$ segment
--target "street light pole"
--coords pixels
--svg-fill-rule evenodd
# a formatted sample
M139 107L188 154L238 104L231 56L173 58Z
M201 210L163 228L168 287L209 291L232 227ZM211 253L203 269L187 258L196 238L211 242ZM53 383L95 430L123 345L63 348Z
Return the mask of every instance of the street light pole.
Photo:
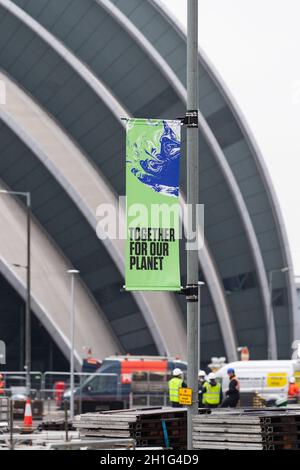
M198 356L197 361L198 359L198 368L197 366L198 371L198 373L201 368L201 339L200 335L201 319L201 286L205 285L204 284L204 282L200 281L198 281L198 341Z
M26 307L25 330L25 353L26 375L26 382L27 396L30 397L31 393L31 329L31 197L30 193L26 193L27 213L27 292Z
M269 302L268 320L267 331L268 355L267 353L268 360L272 360L271 339L271 330L274 325L272 324L271 326L271 322L273 323L274 316L272 315L273 309L273 295L272 297L273 289L273 273L280 272L284 273L285 272L289 271L290 267L282 267L284 268L274 269L269 271L269 293L270 295Z
M75 326L75 300L74 279L76 274L79 274L79 270L72 269L67 271L71 276L71 327L70 336L71 340L70 355L70 418L73 423L74 417L74 348Z
M198 105L198 0L188 0L187 5L187 110L186 118L187 132L187 195L188 213L191 218L187 224L187 235L188 243L192 243L193 231L197 234L197 220L196 212L198 199ZM187 384L192 390L192 405L187 407L187 433L188 449L193 450L192 427L192 417L198 414L198 320L198 249L197 236L193 248L190 245L187 250L187 288L192 290L192 294L187 296Z
M27 216L26 227L27 235L27 265L25 266L26 272L26 283L27 287L26 296L25 329L25 360L26 382L26 393L28 397L30 397L31 391L31 192L24 192L5 190L0 190L0 194L9 194L7 195L26 197ZM14 265L20 267L25 267L20 265Z

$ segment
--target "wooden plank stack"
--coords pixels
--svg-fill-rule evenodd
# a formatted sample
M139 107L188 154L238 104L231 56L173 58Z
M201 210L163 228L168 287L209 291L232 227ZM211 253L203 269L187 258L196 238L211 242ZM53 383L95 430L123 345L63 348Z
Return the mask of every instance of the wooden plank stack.
M300 409L289 409L283 410L266 408L265 410L214 410L210 415L199 415L193 419L193 443L194 449L246 450L300 450Z
M63 411L56 411L48 414L44 417L42 422L39 426L38 429L45 431L64 431L66 426L65 423L65 412ZM73 428L72 423L69 419L68 422L68 429L70 430L74 430L74 426Z
M164 408L142 409L135 409L115 411L110 411L99 413L89 413L76 416L74 420L74 427L78 429L81 437L126 438L131 438L135 439L137 447L159 447L177 449L182 449L186 448L187 440L187 418L186 409L182 408L178 408L162 407Z

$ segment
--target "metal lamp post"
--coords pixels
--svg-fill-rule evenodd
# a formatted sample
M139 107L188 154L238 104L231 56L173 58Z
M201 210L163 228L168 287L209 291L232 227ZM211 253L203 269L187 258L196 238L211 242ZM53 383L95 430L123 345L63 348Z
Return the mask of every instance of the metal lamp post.
M201 319L201 296L200 298L201 292L201 286L205 285L205 283L201 281L198 281L198 373L201 367L201 348L200 343L201 337L200 338Z
M187 5L187 111L186 115L187 137L187 203L191 210L191 219L187 224L188 229L187 238L190 243L193 236L193 227L196 227L197 216L198 188L198 141L199 137L198 132L198 0L188 0ZM189 451L193 448L192 429L193 424L192 422L193 416L198 415L198 322L198 252L197 240L194 240L195 247L187 249L187 287L191 294L186 296L187 304L187 359L188 363L187 372L187 384L192 390L192 405L187 407L187 438Z
M26 269L27 277L26 314L25 315L25 358L26 380L26 392L28 397L30 397L31 389L31 379L30 375L31 371L31 192L24 192L5 190L0 190L0 194L5 194L24 197L26 198L27 214L27 265L23 266L15 264L15 266L19 267L23 267Z
M71 276L71 327L70 336L71 340L70 357L70 418L73 423L74 417L74 344L75 322L75 295L74 284L75 276L80 273L79 270L71 269L67 271Z
M271 342L270 338L271 322L273 318L272 312L273 308L272 296L273 288L273 273L279 272L283 273L289 271L290 267L285 267L281 268L275 269L269 271L269 289L270 297L269 302L268 323L267 328L268 328L267 332L268 340L268 360L272 360Z

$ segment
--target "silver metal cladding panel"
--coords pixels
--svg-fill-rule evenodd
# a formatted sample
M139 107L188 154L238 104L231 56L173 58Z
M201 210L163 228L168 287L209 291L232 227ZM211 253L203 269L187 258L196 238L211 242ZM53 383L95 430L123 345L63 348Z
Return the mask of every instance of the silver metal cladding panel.
M257 164L258 171L261 179L259 184L263 183L264 189L269 197L271 209L275 218L277 227L277 235L279 239L281 248L285 258L285 264L292 266L291 256L290 255L288 242L278 202L267 170L263 161L262 155L248 126L235 100L217 72L209 62L202 50L199 55L200 64L209 75L232 111L237 123L241 130L248 147ZM296 314L296 299L293 278L292 268L287 275L288 279L289 298L291 303L290 313L291 319L292 337L299 337L299 321ZM167 22L172 24L182 38L184 38L184 33L174 19L169 17L158 0L149 0L163 15ZM248 194L243 192L244 198ZM167 60L172 60L169 56ZM248 191L248 186L245 190Z
M104 247L97 238L93 230L84 224L79 210L73 205L64 192L50 175L46 169L15 136L13 133L9 133L7 127L1 126L1 142L7 143L2 151L2 158L0 164L1 173L6 182L13 186L26 179L26 183L32 193L34 201L34 212L44 227L55 239L65 254L81 272L82 277L88 285L94 279L95 288L91 290L107 313L109 307L112 302L120 302L123 296L119 291L122 279L116 268L112 270L107 268L112 262ZM125 315L137 310L137 306L133 302L131 297L128 297L121 313ZM97 283L97 276L106 278L106 288L105 303L100 296L99 283ZM26 143L32 150L38 154L38 146L27 137ZM42 186L44 201L40 201L36 192ZM135 326L127 322L128 331L136 330ZM110 285L114 287L114 297L108 294ZM13 164L9 157L11 155L18 155ZM20 131L16 124L13 129L16 134ZM89 279L85 280L85 273L88 267ZM48 196L54 192L56 196L45 198L45 191ZM5 162L9 162L9 168L5 170ZM43 154L39 152L40 160L44 160ZM121 338L121 333L115 329L115 333ZM10 134L10 144L6 137ZM143 329L147 324L143 322ZM11 122L7 123L12 126ZM96 268L97 272L93 273Z
M209 87L209 82L208 84L208 88L204 90L206 91L205 92L209 93L210 92ZM170 51L166 49L167 50L163 52L166 53L171 54L171 53ZM136 16L136 18L138 17L138 13L135 12ZM204 80L203 83L203 89L205 88L204 85ZM154 17L153 18L154 20Z
M93 227L96 225L95 214L96 207L99 202L99 198L94 201L96 205L92 208L88 209L83 207L83 200L89 201L91 203L92 192L92 188L91 183L93 181L99 185L98 190L99 195L106 187L106 198L110 192L109 188L105 185L104 181L100 179L100 175L99 175L90 167L88 163L79 152L77 148L77 155L74 147L73 152L72 159L76 154L78 159L76 167L81 173L81 177L76 179L76 174L72 171L70 166L63 166L65 173L68 173L68 169L71 170L67 178L63 175L62 170L55 166L51 159L59 158L59 155L63 156L63 154L65 159L68 155L65 151L57 149L56 153L53 154L53 148L48 146L49 139L51 143L51 137L49 137L48 141L40 142L40 148L47 148L49 153L52 149L52 156L48 153L48 160L41 156L41 152L37 150L36 155L44 162L48 161L46 164L57 180L65 186L68 192L71 196L76 202ZM94 295L101 300L102 305L105 299L105 304L106 312L111 319L110 305L108 302L116 301L116 297L120 297L119 289L121 280L113 286L115 294L113 295L109 290L109 286ZM181 339L184 339L184 335L182 334L178 336L178 333L181 327L181 324L179 320L178 324L174 325L172 338L179 336L175 343L169 343L168 348L175 354L184 355L184 347L179 347ZM36 134L34 138L40 140L43 135L45 140L47 136L47 132L51 134L54 123L51 124L50 120L45 114L42 116L42 110L39 108L35 110L36 115L41 115L38 119L39 124L42 120L46 125L46 121L50 121L47 123L49 127L48 129L44 129L43 134ZM177 308L175 304L168 305L168 297L164 295L157 294L156 296L158 303L159 301L160 306L164 306L165 312L165 317L167 317L168 311L172 311L173 319L176 312L177 312ZM155 322L151 323L151 317L147 313L149 306L142 303L143 301L142 294L140 295L141 299L139 301L141 310L143 311L147 319L148 326L154 335L156 330ZM70 143L65 135L58 129L55 129L56 135L60 135L60 140L64 142L66 146L69 146L68 151L70 151ZM88 183L85 186L84 181L85 181L83 177L86 172L91 174L91 176ZM123 302L125 296L120 296L122 297L122 301L120 301L120 304L127 304L127 311L130 302L131 296L128 296L126 302ZM88 193L84 199L80 199L78 195L82 195L82 191L87 190L85 189L89 188ZM94 260L93 257L89 257L90 261L87 260L89 265L89 269L91 272L91 264ZM69 177L73 178L73 186L67 181ZM30 138L30 133L34 133L32 129L28 131L27 141ZM27 125L27 121L23 121L22 125L26 127ZM91 218L88 214L90 210L92 215ZM120 264L118 259L116 258L117 265ZM74 184L77 185L77 191L75 189ZM103 260L101 260L100 265L103 265ZM33 107L33 103L29 103L31 107ZM18 106L22 108L20 102ZM16 98L16 94L16 90L15 93L14 98ZM78 185L81 181L81 187ZM18 116L19 120L20 120L21 116ZM118 306L122 309L122 305ZM150 352L149 347L147 352ZM142 334L141 330L138 331ZM132 308L131 311L135 311ZM159 343L158 338L156 338L158 342ZM146 301L146 296L144 296ZM64 238L67 240L67 237ZM88 177L88 173L86 176ZM86 246L85 244L82 246ZM89 274L89 278L91 277ZM138 295L135 297L139 297ZM54 225L55 228L55 222ZM82 260L81 263L82 266Z

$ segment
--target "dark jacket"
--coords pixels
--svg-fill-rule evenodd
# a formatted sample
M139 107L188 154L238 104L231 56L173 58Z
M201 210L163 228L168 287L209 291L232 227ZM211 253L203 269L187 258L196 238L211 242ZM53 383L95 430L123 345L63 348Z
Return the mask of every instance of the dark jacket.
M222 405L222 407L236 407L240 398L239 386L239 382L235 376L230 379L229 385L229 389L226 392L226 398Z
M203 406L203 402L202 399L204 391L204 389L203 391L206 381L202 382L198 382L198 406L201 407Z
M238 382L236 378L234 377L230 380L229 384L229 388L227 392L226 391L226 396L230 397L233 399L237 399L238 402L240 395L238 387Z

